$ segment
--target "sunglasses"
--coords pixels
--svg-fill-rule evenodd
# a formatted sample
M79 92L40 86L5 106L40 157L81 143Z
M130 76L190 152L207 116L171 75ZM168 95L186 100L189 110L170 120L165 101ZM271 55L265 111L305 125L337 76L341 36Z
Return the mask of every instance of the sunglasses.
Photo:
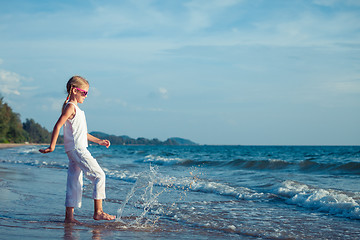
M88 93L89 92L82 89L74 87L76 88L74 89L78 89L77 90L83 93L83 96L87 96Z

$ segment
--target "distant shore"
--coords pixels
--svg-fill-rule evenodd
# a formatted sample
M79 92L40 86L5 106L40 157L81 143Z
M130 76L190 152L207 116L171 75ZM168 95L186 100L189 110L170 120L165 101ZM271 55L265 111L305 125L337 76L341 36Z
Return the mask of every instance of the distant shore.
M4 143L6 144L1 143L0 145L0 149L9 148L21 146L28 145L30 144L18 143L20 144L16 143L8 143L10 144Z
M15 147L24 146L29 145L27 146L36 145L43 145L45 144L29 143L0 143L0 149L11 148Z

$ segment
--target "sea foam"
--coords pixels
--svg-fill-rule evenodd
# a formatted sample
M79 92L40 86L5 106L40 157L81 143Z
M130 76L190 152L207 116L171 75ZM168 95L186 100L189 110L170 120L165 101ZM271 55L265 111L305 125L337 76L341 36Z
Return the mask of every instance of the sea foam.
M356 196L350 196L346 193L331 189L324 189L312 187L308 185L301 183L293 181L288 180L283 182L272 191L280 197L285 199L288 204L294 204L303 207L313 209L335 215L355 219L360 219L360 210L359 199L356 200Z
M181 163L185 161L185 159L178 158L174 158L151 155L152 154L145 156L145 158L138 161L139 162L149 163L153 163L157 165L173 165Z

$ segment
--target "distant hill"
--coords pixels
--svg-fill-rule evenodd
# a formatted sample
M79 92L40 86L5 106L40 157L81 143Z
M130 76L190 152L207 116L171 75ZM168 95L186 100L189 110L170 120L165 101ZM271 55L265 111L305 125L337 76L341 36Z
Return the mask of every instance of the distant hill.
M178 146L183 145L181 146L188 145L197 145L199 144L193 142L190 140L177 137L169 138L165 141L161 141L157 138L151 139L142 138L142 137L135 139L125 135L121 136L110 135L102 132L100 132L95 131L90 133L92 135L99 138L103 139L107 139L114 145L180 145Z
M168 138L172 141L176 141L175 142L179 144L177 145L199 145L195 143L190 140L182 138L176 137L171 137L173 138Z

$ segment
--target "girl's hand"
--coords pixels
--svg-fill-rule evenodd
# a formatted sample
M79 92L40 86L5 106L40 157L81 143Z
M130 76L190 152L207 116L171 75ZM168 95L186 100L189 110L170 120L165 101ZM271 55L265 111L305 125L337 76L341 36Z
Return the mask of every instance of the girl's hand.
M49 147L45 149L40 149L38 150L42 153L49 153L55 150L54 149L54 148Z
M108 140L99 140L101 141L97 144L104 146L106 146L108 149L110 145L110 141Z

